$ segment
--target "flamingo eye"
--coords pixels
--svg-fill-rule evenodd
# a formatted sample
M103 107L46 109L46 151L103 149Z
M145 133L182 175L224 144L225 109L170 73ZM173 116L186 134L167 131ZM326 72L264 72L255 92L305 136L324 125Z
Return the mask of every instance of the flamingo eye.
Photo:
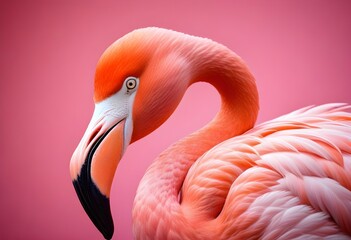
M133 77L128 77L125 82L125 85L128 91L135 89L137 85L137 78Z

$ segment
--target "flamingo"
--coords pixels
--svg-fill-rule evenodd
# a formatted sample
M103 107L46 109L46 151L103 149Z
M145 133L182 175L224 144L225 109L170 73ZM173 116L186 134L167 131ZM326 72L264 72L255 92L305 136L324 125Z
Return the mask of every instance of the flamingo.
M257 90L254 77L242 59L228 48L211 40L161 28L150 27L132 31L115 42L103 53L97 65L94 86L95 109L85 134L74 152L70 164L70 172L76 192L87 214L106 239L112 239L114 228L110 207L110 191L116 168L128 145L149 134L166 121L176 108L189 86L200 81L208 82L216 88L221 97L221 107L214 119L201 129L176 142L158 156L145 173L138 187L132 211L133 231L135 239L287 239L317 239L325 237L329 239L351 239L351 115L347 104L328 104L303 108L270 121L254 126L259 108Z

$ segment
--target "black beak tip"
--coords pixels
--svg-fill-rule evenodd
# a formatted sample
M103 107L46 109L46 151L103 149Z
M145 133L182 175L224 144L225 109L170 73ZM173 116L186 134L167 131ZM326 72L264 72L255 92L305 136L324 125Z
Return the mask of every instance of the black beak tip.
M109 198L102 194L96 186L91 180L90 178L84 178L81 173L78 179L73 181L73 184L79 199L85 211L91 220L98 229L101 232L105 239L111 239L113 235L114 231L114 225L110 209L110 203Z
M112 232L107 233L106 236L104 233L103 236L104 236L106 240L111 240L113 235L113 229Z

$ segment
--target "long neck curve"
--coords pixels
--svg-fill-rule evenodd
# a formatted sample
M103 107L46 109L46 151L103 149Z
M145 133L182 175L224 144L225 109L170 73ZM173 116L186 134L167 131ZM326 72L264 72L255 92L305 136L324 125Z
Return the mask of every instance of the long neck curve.
M193 44L188 44L183 49L184 55L191 67L192 76L188 85L201 81L208 82L216 88L221 97L221 107L214 119L204 127L175 143L163 152L159 156L148 169L139 186L136 196L133 210L134 234L137 239L176 239L180 234L173 231L172 226L188 225L186 217L183 213L178 195L189 169L197 159L207 151L219 143L234 136L239 135L253 127L258 113L258 95L254 78L240 57L224 46L207 39L196 38ZM190 239L197 239L196 231L185 234L192 235ZM183 239L186 239L184 234Z

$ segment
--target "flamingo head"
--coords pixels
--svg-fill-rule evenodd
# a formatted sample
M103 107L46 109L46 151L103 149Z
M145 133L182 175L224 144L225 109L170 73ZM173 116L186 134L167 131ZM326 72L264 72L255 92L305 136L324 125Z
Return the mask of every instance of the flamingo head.
M70 164L70 171L74 186L81 203L90 218L107 240L113 236L114 227L109 204L110 191L115 171L120 160L129 144L147 135L161 125L172 113L180 101L191 79L189 64L180 52L181 46L176 47L179 38L184 38L186 35L167 30L155 28L148 28L134 31L113 43L103 54L98 62L95 76L94 95L95 109L90 123L83 137L73 155Z

